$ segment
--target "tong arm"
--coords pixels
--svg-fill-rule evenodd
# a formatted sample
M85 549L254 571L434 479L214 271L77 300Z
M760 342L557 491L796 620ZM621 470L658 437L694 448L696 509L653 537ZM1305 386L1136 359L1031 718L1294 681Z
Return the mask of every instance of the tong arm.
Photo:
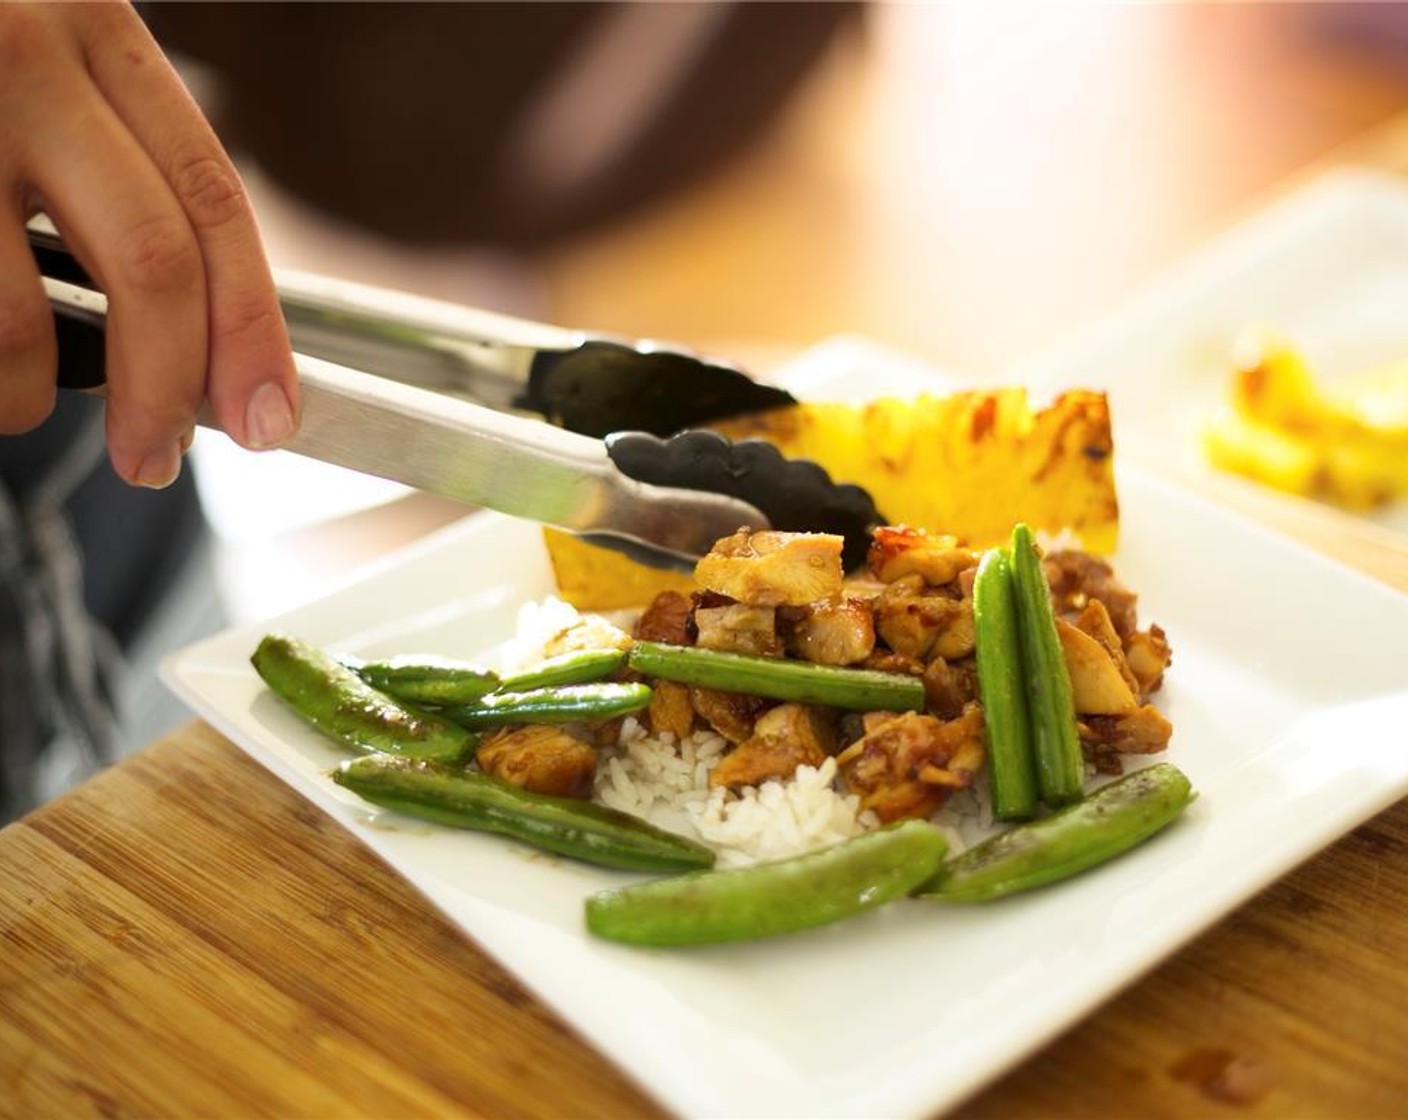
M468 399L501 410L522 409L535 360L543 353L571 352L588 339L580 332L470 307L293 270L277 270L275 279L294 350L356 369Z
M302 423L288 450L463 501L590 536L656 564L687 565L709 550L715 541L743 527L766 528L769 520L751 503L716 492L644 483L623 473L612 460L604 441L304 354L294 354L302 396ZM45 277L44 284L56 317L60 352L60 383L71 388L101 387L106 296L88 287ZM203 426L214 427L208 415L200 417Z
M769 520L748 502L713 492L654 485L633 479L617 468L603 442L527 418L511 415L303 355L295 355L303 396L302 425L287 449L477 505L619 544L635 554L667 553L654 560L691 564L718 540L742 527L766 528Z

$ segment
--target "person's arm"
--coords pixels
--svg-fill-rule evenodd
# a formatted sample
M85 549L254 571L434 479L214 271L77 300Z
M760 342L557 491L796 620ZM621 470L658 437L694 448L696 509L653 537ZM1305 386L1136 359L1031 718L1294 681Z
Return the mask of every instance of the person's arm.
M44 211L107 296L107 435L113 467L127 482L162 487L176 478L200 405L208 398L217 423L245 448L267 448L283 443L298 425L297 385L287 333L248 197L215 134L133 9L126 4L0 4L0 434L15 434L37 427L54 407L56 357L52 318L23 227L30 216Z

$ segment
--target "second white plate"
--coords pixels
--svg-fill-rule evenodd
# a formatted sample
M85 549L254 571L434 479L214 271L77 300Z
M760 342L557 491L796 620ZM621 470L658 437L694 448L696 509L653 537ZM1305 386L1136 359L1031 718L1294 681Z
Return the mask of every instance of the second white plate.
M1391 361L1408 360L1408 183L1368 171L1339 171L1316 180L1212 242L1059 350L1011 373L1011 380L1046 392L1073 386L1104 388L1110 393L1120 459L1216 485L1242 483L1207 466L1200 451L1200 431L1210 413L1227 396L1234 339L1248 325L1263 324L1281 332L1305 354L1326 382ZM1401 500L1365 518L1395 532L1408 533L1408 500Z

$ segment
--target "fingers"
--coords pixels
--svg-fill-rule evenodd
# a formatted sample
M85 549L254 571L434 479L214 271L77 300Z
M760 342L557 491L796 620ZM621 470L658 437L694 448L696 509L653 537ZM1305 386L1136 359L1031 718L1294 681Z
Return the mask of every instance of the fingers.
M262 448L282 444L295 430L298 411L297 383L287 332L249 201L235 170L213 132L143 26L125 6L113 6L86 25L85 51L95 83L152 159L192 226L204 265L208 303L209 374L206 389L215 417L223 429L245 447Z
M109 299L107 335L108 435L114 467L127 480L159 487L174 479L200 404L208 397L215 420L245 447L275 446L293 434L298 418L297 385L287 335L248 199L214 134L131 8L119 5L0 5L0 432L31 428L52 406L55 356L49 309L20 227L36 198Z
M167 486L179 471L182 443L204 398L207 349L205 276L199 245L183 209L146 153L93 88L77 82L49 92L49 117L29 132L29 178L65 239L108 296L107 335L108 439L113 468L127 481L149 486Z
M11 204L0 211L0 434L13 435L31 430L49 416L54 404L56 355L51 313L43 292L38 272L24 236L18 205Z

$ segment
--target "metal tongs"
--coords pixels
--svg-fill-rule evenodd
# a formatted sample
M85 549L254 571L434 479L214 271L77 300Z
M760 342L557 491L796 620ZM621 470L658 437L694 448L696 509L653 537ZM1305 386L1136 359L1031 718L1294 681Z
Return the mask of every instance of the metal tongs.
M879 516L864 489L835 483L815 462L785 459L774 447L755 439L735 443L692 425L795 403L788 392L753 381L737 369L668 348L577 332L433 300L303 273L279 272L276 278L301 384L302 424L287 450L470 503L571 531L656 565L686 566L739 528L826 531L845 536L847 568L857 565ZM29 238L55 316L61 387L94 390L104 383L103 338L108 300L42 217L29 223Z

